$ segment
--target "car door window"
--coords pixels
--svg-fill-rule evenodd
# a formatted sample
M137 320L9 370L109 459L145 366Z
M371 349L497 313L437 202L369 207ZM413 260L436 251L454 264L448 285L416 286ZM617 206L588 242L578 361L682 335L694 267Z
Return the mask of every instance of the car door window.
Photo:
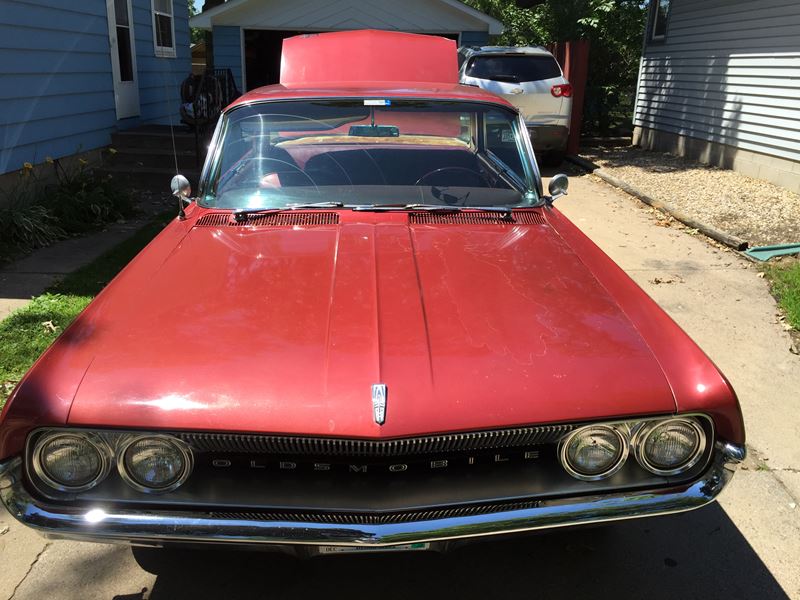
M502 161L522 182L527 181L526 172L520 156L524 156L520 148L520 141L515 126L515 122L508 119L508 116L496 111L488 111L485 116L485 144L486 150Z

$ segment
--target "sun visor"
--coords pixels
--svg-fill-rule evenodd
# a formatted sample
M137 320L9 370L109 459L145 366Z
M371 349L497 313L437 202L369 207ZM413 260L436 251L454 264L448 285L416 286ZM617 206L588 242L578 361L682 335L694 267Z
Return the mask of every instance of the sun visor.
M309 87L322 84L352 84L358 86L373 82L417 82L454 84L458 82L457 49L455 41L437 36L373 30L362 30L316 34L308 34L287 38L283 42L280 83L285 86L300 86Z

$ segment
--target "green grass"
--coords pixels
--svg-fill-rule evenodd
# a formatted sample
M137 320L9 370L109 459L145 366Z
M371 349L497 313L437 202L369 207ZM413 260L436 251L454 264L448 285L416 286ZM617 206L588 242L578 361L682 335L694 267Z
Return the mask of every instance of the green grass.
M166 224L175 215L170 210L155 217L132 236L108 251L86 266L75 271L34 299L26 306L10 315L0 323L0 409L15 385L40 355L89 303L92 299Z
M793 261L786 264L780 263L766 267L766 274L772 284L772 291L781 307L785 311L788 322L796 329L800 330L800 261Z

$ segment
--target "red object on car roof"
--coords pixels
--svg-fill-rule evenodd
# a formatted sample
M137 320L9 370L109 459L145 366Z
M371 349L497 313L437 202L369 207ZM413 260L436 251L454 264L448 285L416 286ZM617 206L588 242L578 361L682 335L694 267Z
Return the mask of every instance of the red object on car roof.
M318 34L306 34L284 39L282 52L280 82L284 86L308 86L346 82L350 84L360 82L391 82L458 83L457 44L452 40L437 36L373 30L361 30Z

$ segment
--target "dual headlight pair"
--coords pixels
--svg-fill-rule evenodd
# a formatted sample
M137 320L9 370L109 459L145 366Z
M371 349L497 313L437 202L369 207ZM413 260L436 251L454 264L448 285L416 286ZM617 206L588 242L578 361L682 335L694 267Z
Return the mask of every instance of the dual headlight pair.
M32 466L38 477L49 486L57 490L69 492L82 492L91 489L107 477L115 463L121 477L135 489L142 492L155 493L172 491L184 483L193 468L192 452L179 440L165 435L150 435L130 436L120 439L115 452L101 436L80 432L44 434L35 444L32 457Z
M608 478L621 469L632 452L641 467L653 474L661 476L670 476L682 473L693 467L702 457L706 448L706 435L700 423L692 416L639 423L605 424L590 425L577 429L563 439L559 447L559 458L565 470L575 478L587 481L594 481Z

